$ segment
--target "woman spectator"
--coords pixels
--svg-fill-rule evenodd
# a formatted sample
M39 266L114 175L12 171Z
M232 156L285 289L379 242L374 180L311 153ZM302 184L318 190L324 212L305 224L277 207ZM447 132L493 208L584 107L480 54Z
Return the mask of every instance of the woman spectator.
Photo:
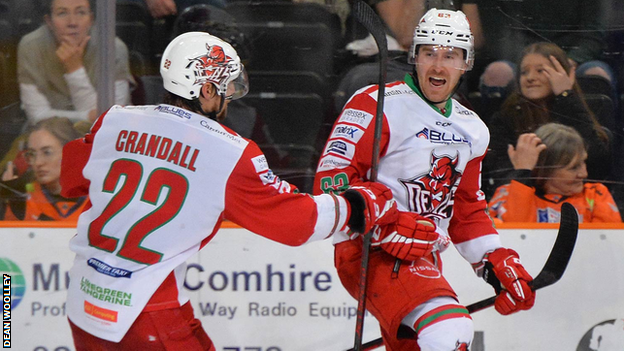
M587 168L590 179L604 180L608 175L611 169L609 136L590 110L584 100L582 92L575 80L575 74L564 51L553 43L541 42L527 46L523 52L519 67L518 84L519 90L511 94L505 101L500 110L493 115L489 125L491 137L489 150L484 162L484 189L488 195L497 187L510 181L509 175L513 168L507 153L508 149L513 147L521 134L533 132L543 124L554 122L569 126L579 132L586 144L588 153Z
M21 103L30 123L33 124L40 120L54 116L66 117L75 122L81 120L93 121L97 118L96 107L97 102L96 83L96 62L97 50L91 29L95 21L90 0L45 0L45 24L22 38L18 46L18 76ZM127 46L117 37L115 43L115 71L113 72L115 81L115 104L125 105L130 102L130 86L134 81L130 73Z
M41 220L64 221L76 221L86 202L86 197L68 198L60 196L61 186L59 181L61 169L61 159L63 146L68 142L82 136L67 118L55 117L38 122L29 132L25 157L30 167L31 174L25 173L19 180L11 163L1 178L8 185L28 183L20 189L12 189L14 194L23 192L27 195L20 198L14 197L7 201L8 205L5 211L5 220ZM34 177L34 181L29 183L20 180L30 177Z
M509 157L514 167L512 183L499 187L489 204L490 215L495 221L512 222L559 222L562 202L569 202L577 209L581 222L622 222L619 211L607 187L600 183L584 183L587 173L585 161L587 156L583 139L574 128L555 123L549 123L542 126L534 133L526 133L521 135L515 148L509 148Z

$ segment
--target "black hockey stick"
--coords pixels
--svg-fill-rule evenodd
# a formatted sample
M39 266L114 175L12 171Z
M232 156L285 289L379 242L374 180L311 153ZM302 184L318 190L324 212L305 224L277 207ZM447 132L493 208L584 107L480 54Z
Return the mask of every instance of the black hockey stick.
M370 6L361 0L356 0L352 10L355 18L368 30L375 40L379 52L378 56L380 65L379 72L379 82L375 121L373 151L370 181L377 181L381 136L382 132L383 110L385 90L387 57L388 57L386 36L383 23L379 17ZM364 319L366 307L366 292L368 269L369 254L372 234L372 230L363 236L362 258L360 276L357 314L354 347L355 350L360 351L362 346Z
M578 215L576 210L570 203L562 203L560 224L556 240L547 260L542 269L530 284L532 290L537 290L551 285L557 282L562 276L566 269L570 259L576 242L578 231ZM491 297L466 306L470 314L484 309L493 306L495 301L496 296ZM369 351L375 349L383 344L382 337L363 344L361 351ZM354 349L350 349L347 351L354 351Z

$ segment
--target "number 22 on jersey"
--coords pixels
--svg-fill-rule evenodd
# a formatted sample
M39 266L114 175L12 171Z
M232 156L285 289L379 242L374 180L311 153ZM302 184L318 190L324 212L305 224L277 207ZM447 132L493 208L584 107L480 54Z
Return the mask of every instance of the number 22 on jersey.
M144 180L143 167L138 161L127 159L118 159L112 163L103 183L102 192L113 193L118 186L122 182L120 189L113 196L98 218L90 223L88 233L89 244L102 250L112 253L120 246L117 256L140 263L149 265L159 262L162 257L162 253L141 246L144 239L159 228L165 225L174 218L182 207L186 198L189 186L187 178L178 173L166 168L156 168L146 177L144 191L137 197L137 191ZM140 201L154 206L154 209L136 222L132 224L120 243L120 239L105 235L103 231L107 223L127 207L132 205L132 201ZM164 191L168 192L165 199L158 206L158 199Z

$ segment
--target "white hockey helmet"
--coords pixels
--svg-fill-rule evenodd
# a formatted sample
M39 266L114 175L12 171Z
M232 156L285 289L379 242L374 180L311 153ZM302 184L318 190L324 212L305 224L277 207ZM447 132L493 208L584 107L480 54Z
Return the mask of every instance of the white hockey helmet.
M471 32L469 21L464 13L461 11L446 10L433 8L426 12L415 29L414 33L412 46L409 55L410 63L414 63L415 59L416 51L419 45L436 45L460 48L465 51L465 57L466 71L472 70L474 62L474 38Z
M230 44L205 32L188 32L175 37L166 48L161 59L160 71L163 81L164 88L171 93L190 100L198 98L201 87L207 83L212 83L216 88L219 95L227 99L235 100L247 94L248 90L248 80L244 67L237 53Z

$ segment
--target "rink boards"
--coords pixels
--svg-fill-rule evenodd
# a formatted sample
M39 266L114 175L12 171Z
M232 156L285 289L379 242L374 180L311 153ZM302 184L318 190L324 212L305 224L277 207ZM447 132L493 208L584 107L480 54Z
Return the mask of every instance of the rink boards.
M223 228L201 252L189 262L185 287L196 314L220 351L344 351L353 345L356 309L357 303L343 289L333 268L333 249L330 241L319 242L296 248L282 246L238 228ZM559 282L538 292L536 303L532 310L505 317L497 314L492 308L473 314L476 336L472 351L514 350L557 351L624 350L624 230L580 230L576 248L567 271ZM66 228L0 228L0 271L11 276L12 302L10 325L11 348L16 350L57 351L74 350L65 312L67 273L74 258L67 245L75 230ZM556 229L507 229L500 231L504 244L517 250L529 272L534 275L540 270L551 249ZM493 290L474 275L468 263L462 259L453 247L443 254L445 275L459 294L462 303L468 304L490 296ZM373 317L366 315L364 342L379 337L378 326Z

